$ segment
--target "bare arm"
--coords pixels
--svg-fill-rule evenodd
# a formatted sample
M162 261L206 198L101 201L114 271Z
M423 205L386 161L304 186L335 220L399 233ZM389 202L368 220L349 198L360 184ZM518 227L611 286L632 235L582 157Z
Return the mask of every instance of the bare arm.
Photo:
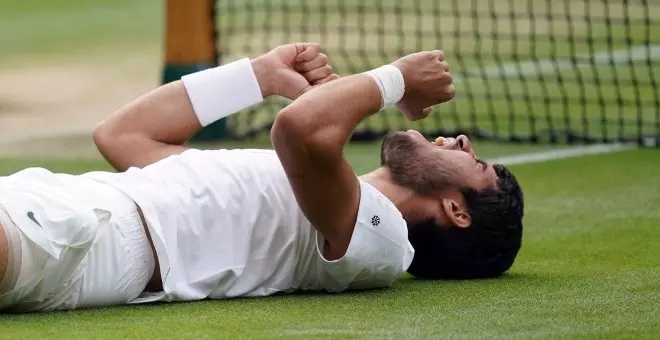
M166 157L183 152L187 148L181 145L199 131L202 127L194 112L186 91L181 81L176 81L160 87L142 96L119 110L98 125L94 132L94 140L99 150L106 160L117 170L123 171L131 167L143 167Z
M275 149L285 169L298 203L308 220L327 240L330 251L325 254L331 260L341 258L347 251L357 218L360 198L360 189L357 175L343 156L343 149L357 125L366 118L378 111L381 105L381 94L375 81L367 75L353 75L324 85L305 94L278 114L271 132L271 138ZM450 76L444 71L449 68L441 59L445 57L439 51L406 57L394 64L401 70L405 80L406 92L398 107L410 119L419 119L429 113L428 107L451 98L454 94Z
M327 84L304 95L278 114L271 132L272 143L285 169L299 205L311 223L327 240L330 246L327 255L331 260L342 257L349 245L358 210L360 189L357 176L343 156L343 147L359 122L378 111L381 104L381 96L378 88L372 79L364 75L354 75Z
M120 172L132 167L143 167L175 154L179 154L187 149L183 144L201 130L202 126L193 108L184 84L179 80L159 87L123 107L97 126L94 132L94 140L100 152L111 165ZM293 99L314 85L334 79L336 75L331 77L331 69L327 63L327 57L320 52L320 47L316 44L299 43L279 46L266 54L250 61L263 97L278 95Z

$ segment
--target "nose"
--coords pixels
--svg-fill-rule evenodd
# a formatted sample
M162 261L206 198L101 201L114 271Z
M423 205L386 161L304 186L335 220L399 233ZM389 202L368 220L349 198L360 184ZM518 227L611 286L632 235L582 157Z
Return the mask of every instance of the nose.
M476 157L470 141L467 136L463 135L458 135L460 136L456 137L458 145L461 150L470 154L474 157Z

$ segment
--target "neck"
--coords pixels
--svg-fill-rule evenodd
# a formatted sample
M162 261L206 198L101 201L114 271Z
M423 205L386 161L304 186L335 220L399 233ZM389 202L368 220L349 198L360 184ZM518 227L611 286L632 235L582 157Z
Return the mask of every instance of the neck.
M414 191L394 183L390 172L386 167L381 167L367 174L359 176L364 180L378 190L394 204L401 213L409 225L416 220L415 215L415 208L418 204L419 198Z

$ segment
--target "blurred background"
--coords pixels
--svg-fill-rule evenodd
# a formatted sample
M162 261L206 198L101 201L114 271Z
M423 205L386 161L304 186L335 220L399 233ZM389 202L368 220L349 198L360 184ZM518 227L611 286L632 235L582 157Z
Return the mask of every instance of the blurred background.
M162 51L165 21L165 2L158 0L56 0L50 1L28 0L22 1L0 0L0 155L55 155L59 154L96 155L89 135L95 125L114 111L143 93L159 85L164 62Z
M256 56L279 44L298 41L320 41L336 70L343 75L364 71L392 61L408 53L426 49L444 49L452 66L458 90L456 100L436 108L430 118L414 124L407 122L395 112L387 111L362 123L353 140L375 141L389 129L417 128L431 137L463 133L487 143L495 142L504 153L521 150L511 144L538 151L554 144L631 143L654 146L660 134L660 96L657 90L660 73L660 3L640 0L474 0L470 1L392 0L303 1L299 0L197 1L127 0L0 0L0 155L46 154L61 152L91 156L89 133L97 122L146 91L189 72L249 56ZM288 103L280 98L271 98L265 104L216 124L200 140L233 139L264 143L275 113Z

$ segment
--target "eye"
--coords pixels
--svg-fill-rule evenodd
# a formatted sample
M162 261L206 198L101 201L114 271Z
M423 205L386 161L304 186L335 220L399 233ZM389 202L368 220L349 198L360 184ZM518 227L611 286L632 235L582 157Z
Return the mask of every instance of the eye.
M487 171L486 170L488 166L487 163L480 159L475 159L476 161L481 167L483 171Z

